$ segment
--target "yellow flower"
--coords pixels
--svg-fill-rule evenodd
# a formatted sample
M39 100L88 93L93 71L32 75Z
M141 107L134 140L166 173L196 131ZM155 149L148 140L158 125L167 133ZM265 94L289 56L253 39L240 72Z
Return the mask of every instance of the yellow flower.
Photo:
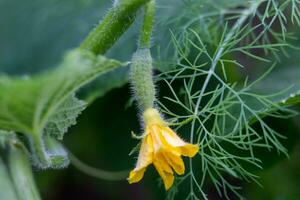
M163 180L166 191L171 187L174 181L174 174L173 170L180 175L184 174L185 170L184 162L181 157L182 156L194 157L199 150L199 146L184 142L173 130L168 127L166 122L161 118L159 113L156 109L150 108L145 111L143 115L145 124L145 134L141 146L137 162L136 167L130 172L128 180L130 184L138 182L142 179L146 170L147 166L153 163L154 166Z

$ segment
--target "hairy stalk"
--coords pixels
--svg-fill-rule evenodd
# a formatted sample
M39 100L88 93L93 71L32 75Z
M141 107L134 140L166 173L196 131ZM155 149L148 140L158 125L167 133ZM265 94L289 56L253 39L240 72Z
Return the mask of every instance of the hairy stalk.
M31 169L31 166L27 156L22 145L16 141L12 140L10 145L9 158L9 166L10 172L15 188L18 199L23 200L39 200L41 199L35 183Z
M153 77L152 72L153 69L152 64L152 59L150 50L147 48L143 49L139 49L133 54L132 58L132 62L130 70L130 78L132 86L134 93L135 100L137 101L140 111L144 112L146 109L154 107L155 97L156 94L155 85L153 81Z
M119 2L113 7L111 9L104 18L102 22L90 33L80 46L80 48L89 50L97 54L103 54L121 37L124 32L128 29L135 19L138 11L143 5L150 0L124 0Z
M15 189L8 171L7 166L2 157L2 155L1 154L0 161L0 178L1 176L0 185L1 188L0 199L2 199L17 200L17 198L16 194Z
M130 79L133 87L134 93L135 98L138 104L141 111L144 111L149 108L153 108L155 103L155 98L156 94L155 85L153 80L153 76L152 72L153 68L152 63L152 58L150 48L151 38L154 21L155 9L155 0L151 0L150 2L145 5L144 12L144 18L143 23L141 28L139 46L137 50L132 57L132 64L130 70Z
M140 36L140 39L139 44L140 48L150 48L151 44L151 37L154 23L155 11L155 0L151 0L150 2L145 5L144 12L144 16L142 28Z

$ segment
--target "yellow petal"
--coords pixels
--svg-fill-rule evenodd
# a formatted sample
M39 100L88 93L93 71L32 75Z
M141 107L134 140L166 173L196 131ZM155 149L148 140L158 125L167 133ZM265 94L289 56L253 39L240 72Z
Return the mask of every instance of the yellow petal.
M161 136L161 127L156 125L153 125L149 126L149 132L152 138L153 144L154 153L158 153L160 151L164 148L163 146L163 142Z
M130 184L138 182L142 179L146 170L146 168L145 168L138 170L134 170L130 171L130 174L128 179L127 179Z
M156 162L154 161L153 163L155 167L162 179L166 190L167 190L172 186L174 181L174 177L173 173L171 173L165 172L158 162Z
M163 153L164 152L160 152L160 153L155 154L155 157L153 162L157 163L157 165L159 165L162 170L168 173L173 174L173 171L165 157Z
M142 142L142 143L139 154L137 163L135 169L136 171L143 168L147 167L148 165L152 163L153 159L153 144L152 139L150 135L146 135Z
M146 170L146 167L152 163L153 159L153 148L152 139L150 135L146 135L142 142L142 143L139 154L137 163L135 169L130 172L128 180L129 183L135 183L141 180L143 177Z
M182 155L190 157L194 157L197 153L199 150L200 149L198 145L190 144L188 143L184 145L185 146L180 147L182 154Z
M168 127L165 127L161 133L165 139L166 142L171 146L179 148L182 155L185 156L192 157L196 155L196 154L199 150L199 146L197 145L192 144L184 142L173 130Z
M171 152L165 152L164 155L169 164L174 170L177 174L181 175L184 174L185 168L184 163L180 155L181 154L175 154Z
M168 127L163 127L162 131L161 132L162 135L169 144L170 145L174 147L178 147L183 146L186 144L173 130Z

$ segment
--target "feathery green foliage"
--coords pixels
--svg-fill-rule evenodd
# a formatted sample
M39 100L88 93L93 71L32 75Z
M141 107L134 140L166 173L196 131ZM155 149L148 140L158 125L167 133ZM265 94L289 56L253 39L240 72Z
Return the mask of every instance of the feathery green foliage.
M174 199L181 188L189 186L189 190L186 194L187 199L208 199L205 187L209 184L214 185L220 196L229 199L228 193L233 193L242 199L241 186L232 184L226 177L231 176L239 180L258 182L258 176L252 172L253 166L261 170L263 161L257 158L254 153L259 149L287 155L286 148L281 144L281 140L285 138L264 121L263 117L269 116L281 118L290 117L297 113L285 107L299 103L298 95L300 86L291 84L299 81L292 78L285 78L286 84L282 84L285 76L285 72L293 70L296 79L299 75L296 64L294 68L283 67L273 74L272 61L280 60L280 55L286 53L286 48L292 48L288 41L294 38L287 31L287 23L298 21L299 9L299 1L252 0L252 1L182 1L184 11L174 19L170 19L168 23L173 24L178 27L172 30L172 40L176 50L174 68L161 74L156 78L168 86L170 90L170 95L162 99L160 105L166 115L172 117L172 121L179 131L192 143L197 142L201 148L198 158L194 160L190 159L188 172L185 176L179 177L176 186L168 193L168 199ZM234 68L249 68L240 59L243 55L257 65L269 66L269 70L260 77L249 81L247 76L243 81L230 79L228 71ZM173 10L171 6L166 6L165 10ZM180 90L176 91L172 88L178 87L180 83ZM273 82L280 83L280 89ZM258 92L259 88L266 93ZM263 80L269 76L269 80ZM190 132L188 137L186 130Z

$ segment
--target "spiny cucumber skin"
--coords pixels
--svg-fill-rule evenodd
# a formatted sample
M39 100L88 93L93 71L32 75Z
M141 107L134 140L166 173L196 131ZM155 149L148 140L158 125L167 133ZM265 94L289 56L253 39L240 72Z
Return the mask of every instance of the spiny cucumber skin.
M153 108L154 106L156 92L154 83L153 79L152 64L152 59L150 51L150 49L146 48L142 49L138 49L133 55L132 59L132 63L130 71L130 78L134 94L135 99L138 103L139 108L143 111L147 109L148 108Z

